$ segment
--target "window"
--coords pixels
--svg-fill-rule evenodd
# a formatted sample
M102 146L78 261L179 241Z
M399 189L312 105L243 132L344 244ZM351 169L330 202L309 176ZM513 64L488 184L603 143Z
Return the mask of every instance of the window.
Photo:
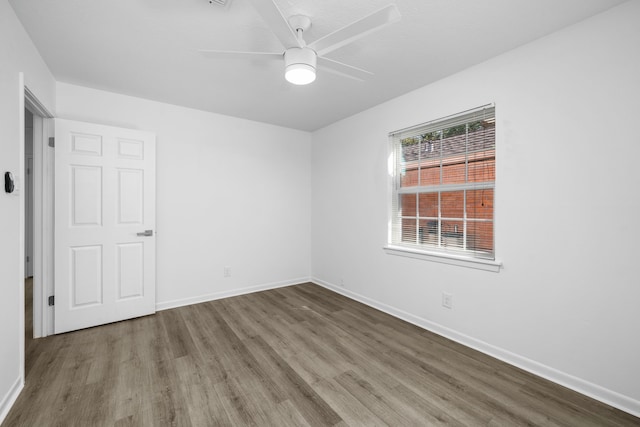
M494 209L495 169L495 108L490 105L407 129L391 133L394 160L390 239L390 245L407 249L462 256L468 258L494 259Z

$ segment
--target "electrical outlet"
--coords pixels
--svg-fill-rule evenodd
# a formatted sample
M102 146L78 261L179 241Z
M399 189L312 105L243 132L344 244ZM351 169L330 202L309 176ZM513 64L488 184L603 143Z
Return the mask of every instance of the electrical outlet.
M442 295L442 306L449 309L452 309L453 301L453 295L445 292L443 292Z
M224 269L224 277L231 277L231 267L229 266L225 266Z

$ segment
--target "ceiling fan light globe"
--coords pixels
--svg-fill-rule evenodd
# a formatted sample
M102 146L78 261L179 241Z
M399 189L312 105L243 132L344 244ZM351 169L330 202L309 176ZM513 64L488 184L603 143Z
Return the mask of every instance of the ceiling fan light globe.
M304 85L312 83L316 78L316 73L315 68L307 64L297 63L299 64L292 64L287 66L285 72L285 79L289 82L296 85Z

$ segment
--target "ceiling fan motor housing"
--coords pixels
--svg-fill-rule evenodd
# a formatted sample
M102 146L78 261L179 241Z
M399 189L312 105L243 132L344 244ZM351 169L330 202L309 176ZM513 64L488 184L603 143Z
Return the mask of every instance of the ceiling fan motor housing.
M284 54L285 64L285 76L287 80L295 84L306 84L315 79L317 56L316 52L310 48L304 47L300 48L294 47L286 50ZM301 75L303 83L296 83L296 79L293 75ZM308 82L306 82L307 79L312 79Z
M284 56L286 69L287 68L292 65L299 64L307 65L315 69L316 67L316 52L311 49L306 47L301 48L297 48L293 47L286 50Z

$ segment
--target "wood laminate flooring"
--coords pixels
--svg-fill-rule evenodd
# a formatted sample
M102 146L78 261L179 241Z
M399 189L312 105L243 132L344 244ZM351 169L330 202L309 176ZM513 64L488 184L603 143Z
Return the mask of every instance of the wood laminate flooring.
M477 426L639 426L639 419L313 284L303 284L169 310L145 317L27 342L26 385L2 426L357 426L428 426L432 425Z

